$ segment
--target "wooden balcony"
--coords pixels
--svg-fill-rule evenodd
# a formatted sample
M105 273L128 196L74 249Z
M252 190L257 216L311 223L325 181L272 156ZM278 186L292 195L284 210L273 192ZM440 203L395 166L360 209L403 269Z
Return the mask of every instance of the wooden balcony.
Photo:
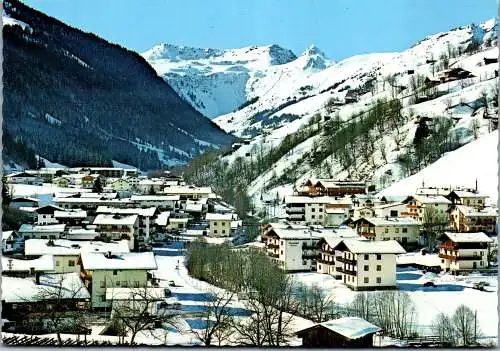
M303 243L302 245L302 249L305 250L309 249L312 250L317 249L317 244L315 244Z
M279 249L280 246L277 244L267 244L267 248L270 249Z
M352 270L349 270L341 267L337 267L336 270L336 272L338 272L354 276L356 276L356 271Z
M334 265L335 263L334 261L330 261L322 259L318 259L317 262L320 263L328 265Z
M268 256L270 256L270 257L278 259L279 258L279 254L275 254L275 253L268 252Z
M357 263L357 261L352 259L348 259L341 256L337 256L336 259L337 262L339 262L347 264L356 265Z
M454 256L440 253L438 256L439 257L445 259L447 259L453 261L468 261L481 260L482 258L483 257L478 255L466 256Z

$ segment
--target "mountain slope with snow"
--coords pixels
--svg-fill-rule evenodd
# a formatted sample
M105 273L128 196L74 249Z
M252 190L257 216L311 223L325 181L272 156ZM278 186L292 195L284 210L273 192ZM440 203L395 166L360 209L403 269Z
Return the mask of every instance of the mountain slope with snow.
M277 45L272 45L260 47L255 46L229 50L205 49L194 48L164 44L160 44L141 54L152 66L173 88L199 111L211 118L234 111L244 104L256 97L261 97L279 81L283 70L288 70L293 67L294 72L308 72L326 69L331 63L318 48L312 46L297 58L293 52Z
M499 56L496 44L497 25L494 19L478 25L474 24L429 36L402 52L365 54L315 67L308 66L310 55L322 55L319 49L313 48L293 61L268 68L263 77L253 83L255 94L249 104L238 110L218 117L214 120L221 128L248 140L221 158L222 164L235 165L236 170L244 165L249 169L260 169L257 173L249 173L245 187L256 208L263 207L263 201L293 193L294 187L310 177L365 180L379 191L423 169L452 151L476 139L480 140L497 128L498 96L498 64L493 60ZM431 132L425 143L439 143L420 156L414 141L420 120L424 120ZM342 136L348 143L334 151L339 128L336 123L342 126L354 126L352 132L364 136L353 138ZM378 114L383 120L368 127L368 132L359 130L371 114ZM258 165L266 161L266 155L277 155L277 150L284 150L264 168ZM380 112L380 108L394 101L399 107ZM493 179L498 175L488 167L486 179ZM471 186L469 179L456 179L465 182L464 186ZM439 138L442 129L447 133ZM405 160L412 158L411 165Z

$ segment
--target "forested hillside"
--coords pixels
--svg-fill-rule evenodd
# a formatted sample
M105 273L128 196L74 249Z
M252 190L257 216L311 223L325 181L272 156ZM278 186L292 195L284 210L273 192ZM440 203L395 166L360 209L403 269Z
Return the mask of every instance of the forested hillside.
M108 42L93 35L68 26L57 20L32 9L15 0L4 1L4 99L3 114L5 128L14 136L22 136L25 143L43 157L68 166L83 165L110 165L113 160L137 166L143 169L159 168L163 165L187 161L211 145L215 146L230 143L232 138L182 100L140 55Z

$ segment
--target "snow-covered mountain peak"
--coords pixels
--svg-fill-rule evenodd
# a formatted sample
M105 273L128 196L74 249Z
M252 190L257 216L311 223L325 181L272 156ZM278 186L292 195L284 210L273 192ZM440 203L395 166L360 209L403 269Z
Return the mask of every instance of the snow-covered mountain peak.
M142 54L143 57L147 60L155 60L164 59L173 61L190 60L196 60L205 59L222 55L224 51L215 49L205 48L197 48L186 46L178 46L178 45L162 43L162 44L157 45Z

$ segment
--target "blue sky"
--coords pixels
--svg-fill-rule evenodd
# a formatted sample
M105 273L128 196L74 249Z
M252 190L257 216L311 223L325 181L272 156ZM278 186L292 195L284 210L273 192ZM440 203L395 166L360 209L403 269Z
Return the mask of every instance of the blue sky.
M428 35L471 23L479 23L496 16L498 0L263 0L24 0L26 4L77 28L90 32L135 51L142 52L159 43L167 43L207 48L234 48L255 45L277 44L290 49L299 54L313 43L323 50L329 58L337 60L357 54L375 52L402 51Z

